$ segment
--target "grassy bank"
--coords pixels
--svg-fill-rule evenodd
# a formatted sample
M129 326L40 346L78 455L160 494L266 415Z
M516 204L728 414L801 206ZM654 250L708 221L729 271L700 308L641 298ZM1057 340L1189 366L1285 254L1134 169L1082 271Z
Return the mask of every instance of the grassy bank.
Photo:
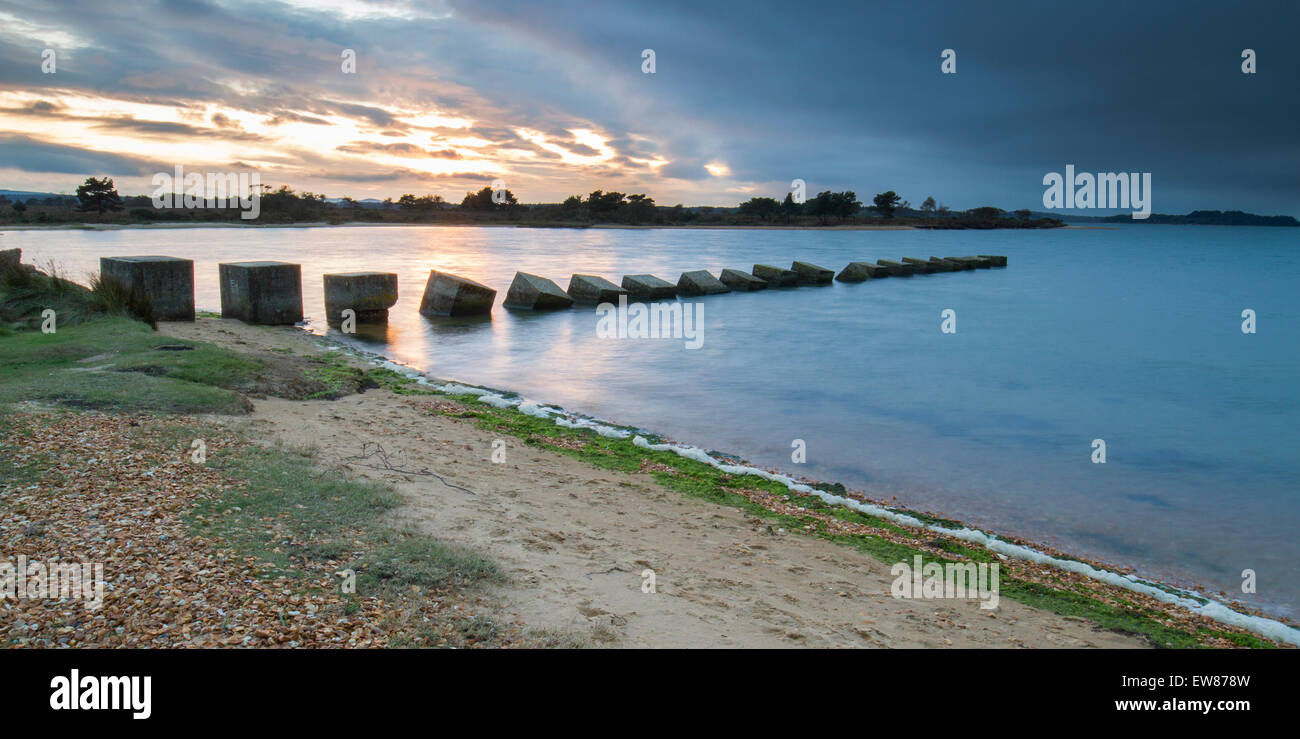
M0 619L0 643L12 646L181 646L508 646L521 642L518 627L493 622L480 585L504 580L491 560L414 531L387 525L387 513L403 503L392 489L319 467L312 450L259 446L235 425L183 414L244 414L251 406L248 395L273 395L298 399L338 397L365 386L366 376L339 357L251 356L199 342L166 338L137 320L94 314L52 333L11 328L0 341L0 551L37 560L100 562L114 587L93 616L79 603L26 599L6 603L15 618Z

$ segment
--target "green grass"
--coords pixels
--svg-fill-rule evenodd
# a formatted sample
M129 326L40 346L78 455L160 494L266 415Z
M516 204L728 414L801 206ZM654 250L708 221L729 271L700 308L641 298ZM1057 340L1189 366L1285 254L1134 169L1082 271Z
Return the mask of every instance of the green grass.
M76 325L59 327L55 333L19 332L0 338L0 402L41 401L77 408L116 411L149 411L169 413L245 413L247 401L228 387L250 379L262 366L257 360L209 345L161 336L142 322L120 317L99 317ZM160 350L159 346L189 346L187 351Z
M61 277L52 263L45 273L25 266L0 270L0 325L5 325L6 331L23 330L39 330L44 320L43 311L54 310L58 326L71 326L105 316L123 316L143 321L152 327L156 325L153 301L140 291L127 286L115 278L96 275L91 278L89 288Z
M242 444L220 454L209 455L208 464L241 483L197 507L189 522L193 531L205 536L213 536L262 563L264 575L303 576L307 565L326 563L356 572L358 595L403 593L413 586L429 589L469 587L484 582L504 582L504 577L496 564L467 549L453 546L409 529L395 529L382 522L383 514L399 506L403 499L390 487L348 477L338 471L315 466L313 450L271 448ZM183 430L175 438L188 439L196 432ZM268 528L267 521L276 521L275 530Z

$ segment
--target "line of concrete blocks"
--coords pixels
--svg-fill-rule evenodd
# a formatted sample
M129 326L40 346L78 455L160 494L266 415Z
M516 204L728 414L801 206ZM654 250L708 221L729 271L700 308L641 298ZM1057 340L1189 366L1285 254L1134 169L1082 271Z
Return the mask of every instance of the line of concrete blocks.
M874 264L865 262L851 262L835 277L836 281L853 283L893 276L904 276L1007 266L1007 257L1003 255L980 255L976 256L946 257L931 257L927 260L905 257L900 261L880 259Z
M600 276L584 274L572 274L567 290L562 290L552 279L517 271L504 302L506 308L530 310L548 310L568 308L574 305L617 302L621 296L633 301L670 300L679 297L690 297L760 290L770 287L791 287L799 285L829 285L833 279L834 271L810 263L795 261L790 270L756 263L751 272L724 268L717 277L705 269L683 272L675 285L650 274L624 275L621 287Z
M705 270L683 272L675 285L649 274L624 275L621 287L597 275L573 274L566 291L545 277L517 271L503 303L511 309L548 310L568 308L576 304L616 303L621 296L633 300L659 300L786 287L830 285L832 281L857 282L891 276L1007 266L1006 256L982 255L893 261L882 259L875 264L853 261L838 274L810 262L794 261L789 269L755 263L750 273L725 268L718 277ZM219 264L221 317L239 319L248 323L272 325L294 324L303 320L301 266L293 263L262 261ZM101 275L143 291L153 302L159 320L194 320L194 261L166 256L101 257ZM327 321L333 325L343 320L343 311L352 310L358 323L384 323L398 296L397 274L382 272L327 273L323 277ZM459 317L489 314L497 296L494 289L462 276L431 270L419 308L421 314ZM20 261L20 249L0 251L0 267Z

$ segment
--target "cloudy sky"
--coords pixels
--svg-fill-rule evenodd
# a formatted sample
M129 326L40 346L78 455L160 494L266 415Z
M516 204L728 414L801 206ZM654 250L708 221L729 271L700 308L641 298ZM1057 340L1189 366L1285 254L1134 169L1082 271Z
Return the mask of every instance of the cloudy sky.
M0 189L70 192L87 175L111 175L124 193L149 193L151 175L182 165L189 170L256 171L264 183L358 198L432 192L454 200L499 178L525 202L546 202L598 188L650 193L660 203L731 205L755 195L782 197L795 177L807 181L809 191L854 189L862 199L891 188L916 205L929 195L956 209L985 205L1042 209L1043 176L1073 163L1080 172L1152 172L1156 213L1215 208L1300 216L1300 56L1294 44L1300 5L1290 2L1067 3L985 2L727 3L655 0L593 2L282 0L0 2ZM1242 49L1256 51L1257 74L1242 74ZM942 50L956 51L956 74L941 73ZM645 49L654 50L655 74L642 72ZM346 49L355 51L355 75L342 71ZM55 73L41 70L46 49L54 51Z

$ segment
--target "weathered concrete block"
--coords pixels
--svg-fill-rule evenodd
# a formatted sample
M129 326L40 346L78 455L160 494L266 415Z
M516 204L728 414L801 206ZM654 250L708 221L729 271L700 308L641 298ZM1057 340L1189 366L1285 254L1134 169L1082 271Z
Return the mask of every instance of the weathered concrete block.
M549 310L569 308L573 305L573 299L561 289L550 279L522 272L516 272L504 302L505 307L529 310Z
M956 261L950 258L931 257L931 261L942 263L950 267L952 271L957 271L970 270L975 268L974 265L969 263Z
M921 274L932 273L941 271L940 267L929 261L915 258L904 257L902 260L905 264L911 265L916 273Z
M622 279L622 287L628 291L629 297L633 299L646 300L671 299L677 296L677 288L673 284L649 274L640 274L638 275L625 275Z
M767 281L736 269L723 269L719 279L723 284L735 291L753 291L766 289Z
M447 273L431 270L422 299L419 312L426 315L459 316L485 315L490 313L496 294L495 290L472 280Z
M357 323L381 323L387 320L389 310L398 300L398 277L396 273L373 272L323 274L325 309L328 323L342 321L342 311L350 309L355 312Z
M225 263L219 264L219 271L222 317L239 319L251 324L278 325L297 323L303 319L301 279L301 267L297 264L266 261L262 262Z
M997 267L1006 267L1008 262L1007 256L1001 255L976 255L982 258L986 259L990 261L990 266Z
M950 272L959 270L961 267L955 263L936 257L932 257L928 260L932 267L932 271L941 272Z
M794 261L791 268L798 276L798 285L827 285L831 284L834 274L832 270L810 263L798 261Z
M0 272L10 269L17 269L21 262L21 248L13 248L15 249L0 250Z
M766 281L769 287L795 287L798 283L798 275L794 271L769 265L754 264L752 271L754 276Z
M967 265L967 268L988 268L992 266L990 260L984 258L972 256L962 256L958 257L945 257L945 259Z
M870 279L878 279L890 276L888 269L880 265L862 262L851 262L834 278L838 281L849 283L861 282Z
M704 270L683 272L677 285L678 296L695 296L728 293L732 290L708 272Z
M886 268L891 276L911 276L914 272L914 268L910 265L890 260L880 259L876 263Z
M165 256L125 256L121 257L100 257L100 276L114 278L129 287L142 293L152 301L157 319L167 321L193 321L195 317L194 288L194 268L192 260Z
M628 291L599 276L575 274L571 278L567 292L575 302L588 303L617 303L620 295L628 295Z

